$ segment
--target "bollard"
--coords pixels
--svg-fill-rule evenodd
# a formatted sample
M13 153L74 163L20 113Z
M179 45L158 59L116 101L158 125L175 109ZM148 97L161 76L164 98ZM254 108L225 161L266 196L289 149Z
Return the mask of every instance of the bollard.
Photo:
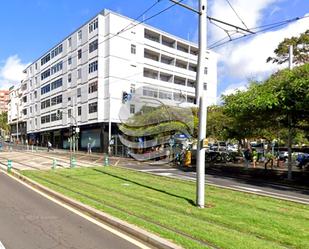
M70 162L70 168L72 168L76 167L76 160L74 156L72 156Z
M11 172L12 166L12 160L8 160L7 163L7 172Z
M36 146L36 152L38 152L38 146Z
M34 149L34 146L32 144L31 146L31 150L33 153Z
M109 157L106 153L104 156L104 166L109 166Z
M57 165L57 163L56 159L53 159L52 168L53 169L55 169Z

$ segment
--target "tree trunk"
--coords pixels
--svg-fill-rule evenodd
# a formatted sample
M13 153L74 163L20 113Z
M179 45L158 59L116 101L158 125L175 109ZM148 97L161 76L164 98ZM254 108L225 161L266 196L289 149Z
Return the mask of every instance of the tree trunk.
M291 116L289 113L288 118L288 180L292 180L292 127Z

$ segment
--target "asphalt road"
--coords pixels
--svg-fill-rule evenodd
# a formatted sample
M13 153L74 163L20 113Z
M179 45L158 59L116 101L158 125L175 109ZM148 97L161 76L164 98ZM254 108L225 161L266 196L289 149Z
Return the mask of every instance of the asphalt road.
M42 196L1 172L0 173L0 248L11 249L72 249L114 249L126 249L141 248L137 246L111 232L104 229L80 216Z

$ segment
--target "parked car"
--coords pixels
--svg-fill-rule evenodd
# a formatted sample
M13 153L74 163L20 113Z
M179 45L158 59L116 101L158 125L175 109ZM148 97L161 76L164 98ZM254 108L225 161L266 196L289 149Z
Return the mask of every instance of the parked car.
M278 158L279 156L279 159L283 160L287 160L288 158L288 151L279 151Z

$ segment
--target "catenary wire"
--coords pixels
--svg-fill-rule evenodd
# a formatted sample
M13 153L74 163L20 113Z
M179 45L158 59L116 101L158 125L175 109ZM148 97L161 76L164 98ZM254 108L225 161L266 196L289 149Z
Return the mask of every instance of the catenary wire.
M226 0L226 1L235 14L241 22L246 28L248 31L249 29L243 20L238 14L232 5L229 0Z
M227 37L215 42L208 47L208 49L213 49L234 41L237 40L247 37L270 30L286 25L286 24L294 22L302 19L309 18L309 16L304 16L302 17L298 17L282 21L264 25L252 28L251 30L255 29L261 29L259 30L254 33L246 34L242 36L223 42L219 42L225 39L229 37ZM259 28L264 28L262 29Z

